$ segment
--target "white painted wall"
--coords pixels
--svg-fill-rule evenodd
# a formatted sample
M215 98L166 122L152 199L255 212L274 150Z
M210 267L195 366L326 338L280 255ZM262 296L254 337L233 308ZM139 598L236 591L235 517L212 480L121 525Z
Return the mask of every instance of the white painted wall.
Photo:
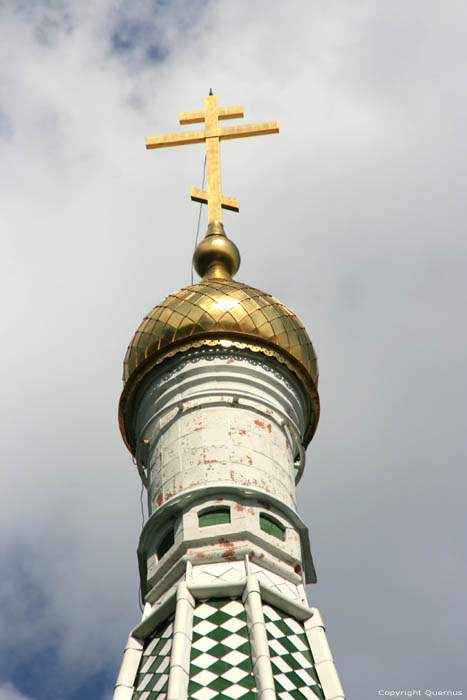
M299 389L278 362L261 356L255 358L231 352L213 356L212 351L200 349L188 362L186 357L171 372L158 375L146 392L137 416L137 433L139 441L149 440L149 507L151 513L173 496L197 487L221 483L229 483L261 490L283 500L291 507L296 508L294 463L297 452L293 431L284 424L287 420L296 425L300 433L304 432L304 420ZM184 399L182 411L178 406L169 410L170 404ZM196 397L205 392L220 392L218 396ZM231 403L234 396L239 400L236 406Z

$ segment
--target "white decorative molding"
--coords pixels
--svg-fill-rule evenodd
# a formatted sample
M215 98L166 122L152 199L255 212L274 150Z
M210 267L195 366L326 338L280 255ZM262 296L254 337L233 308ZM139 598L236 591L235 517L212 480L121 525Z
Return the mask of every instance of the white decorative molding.
M242 596L245 606L249 631L253 667L258 693L258 700L276 700L273 675L270 658L269 647L263 612L260 587L256 577L251 574L247 576L245 588Z
M245 582L245 567L243 561L235 561L231 562L220 562L208 564L192 565L191 583L199 584L231 583L236 583Z
M174 587L163 599L153 606L150 613L143 615L143 619L141 621L131 632L131 636L138 639L144 639L161 623L172 613L176 606L176 599L177 591Z
M305 621L304 625L305 631L313 657L316 671L322 687L325 698L325 700L346 700L343 691L325 633L325 628L320 614L317 608L312 608L312 617Z
M182 581L177 588L177 598L175 614L174 629L167 696L167 700L186 700L189 680L190 662L194 604L194 599L188 589L186 582Z
M213 597L240 597L245 587L245 579L241 582L234 583L228 582L222 582L203 584L191 583L188 587L193 596L197 599L202 600Z
M144 642L134 637L130 634L125 647L123 658L116 684L113 696L113 700L131 700L133 693L134 683L143 652Z
M278 590L260 581L259 582L261 597L266 602L279 608L298 620L302 621L307 620L312 617L314 609L282 593Z

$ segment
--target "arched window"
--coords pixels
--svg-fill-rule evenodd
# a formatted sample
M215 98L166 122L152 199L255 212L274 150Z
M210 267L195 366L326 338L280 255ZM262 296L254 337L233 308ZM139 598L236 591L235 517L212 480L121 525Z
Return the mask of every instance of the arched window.
M173 546L174 542L174 529L172 528L163 536L157 548L157 557L159 561L169 550Z
M214 525L225 524L231 522L230 511L230 507L226 506L216 506L207 508L199 512L198 515L199 527L206 527Z
M268 514L264 513L260 513L260 526L261 530L281 540L281 541L285 541L285 527L277 520Z

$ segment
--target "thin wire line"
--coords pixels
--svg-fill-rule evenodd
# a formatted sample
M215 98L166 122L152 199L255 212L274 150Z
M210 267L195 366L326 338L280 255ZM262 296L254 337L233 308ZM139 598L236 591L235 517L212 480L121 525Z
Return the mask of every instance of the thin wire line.
M144 484L142 484L140 496L141 511L142 517L142 527L144 527L145 520L144 511L143 498Z
M142 527L144 527L144 515L143 496L144 484L142 484L141 492L140 495L140 499L142 518ZM140 608L140 609L142 613L144 609L143 605L141 587L141 583L139 583L138 592L138 604ZM135 457L133 455L132 460L135 465L137 464Z
M142 482L142 485L140 495L141 512L142 516L142 527L144 527L145 519L144 515L143 494L144 489L144 485ZM138 602L141 612L143 612L144 608L142 598L141 583L139 583L138 594Z
M200 203L199 213L198 220L196 236L195 241L195 245L194 247L196 248L198 241L200 227L200 223L202 210L202 203ZM205 155L203 170L203 174L202 185L201 189L204 189L205 182L206 166L206 157ZM192 285L194 280L193 277L193 263L191 266L191 283Z

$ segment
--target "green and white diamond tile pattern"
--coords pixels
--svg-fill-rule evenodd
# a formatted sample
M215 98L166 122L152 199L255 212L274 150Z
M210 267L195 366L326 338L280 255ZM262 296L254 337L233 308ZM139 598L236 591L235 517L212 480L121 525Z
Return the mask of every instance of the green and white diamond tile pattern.
M278 700L323 700L324 696L314 665L313 659L305 633L303 625L286 613L266 603L263 607L276 693Z
M257 698L256 688L251 659L251 653L245 609L240 599L220 598L197 603L194 613L193 626L193 636L190 667L190 679L188 693L189 700L253 700Z
M173 615L156 629L145 641L145 645L135 681L132 700L166 700L173 632Z

